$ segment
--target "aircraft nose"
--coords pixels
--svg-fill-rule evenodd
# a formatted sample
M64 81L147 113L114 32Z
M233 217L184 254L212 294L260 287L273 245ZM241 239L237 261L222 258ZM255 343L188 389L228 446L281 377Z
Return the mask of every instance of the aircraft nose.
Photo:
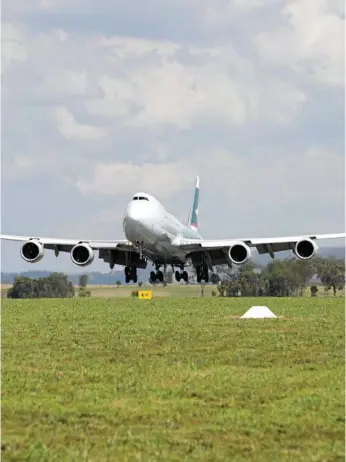
M127 212L127 217L131 220L135 222L136 222L144 218L143 212L143 208L138 205L140 204L132 202L128 205Z

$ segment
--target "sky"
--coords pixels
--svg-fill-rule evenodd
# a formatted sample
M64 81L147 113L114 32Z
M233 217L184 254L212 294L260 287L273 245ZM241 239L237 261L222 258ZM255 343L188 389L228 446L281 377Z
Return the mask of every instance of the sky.
M123 239L122 220L124 210L133 193L143 191L154 194L169 211L185 222L191 205L196 174L200 176L199 232L206 238L238 238L278 236L317 233L343 232L345 227L344 202L345 161L344 154L344 3L340 0L101 0L2 0L2 95L1 232L8 234L86 239ZM20 244L2 243L2 271L41 270L78 271L66 254L57 259L48 250L40 263L30 266L19 257ZM95 260L88 270L110 270L104 262ZM339 240L327 244L341 245Z

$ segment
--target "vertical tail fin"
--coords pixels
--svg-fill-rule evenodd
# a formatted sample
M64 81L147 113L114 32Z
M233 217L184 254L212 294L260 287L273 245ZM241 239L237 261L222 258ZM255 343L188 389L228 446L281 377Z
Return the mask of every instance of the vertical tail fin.
M188 221L188 226L196 231L198 231L198 215L199 195L199 184L200 180L198 175L196 178L196 184L194 193L194 197Z

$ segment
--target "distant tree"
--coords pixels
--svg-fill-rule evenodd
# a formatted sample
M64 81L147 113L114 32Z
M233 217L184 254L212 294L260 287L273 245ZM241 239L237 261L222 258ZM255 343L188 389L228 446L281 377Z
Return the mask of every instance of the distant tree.
M239 293L241 289L239 278L237 273L232 273L231 276L230 280L228 283L226 291L226 295L229 297L235 297L239 296Z
M143 283L142 281L139 281L138 284L139 287L142 287Z
M289 259L282 261L272 261L264 268L260 269L251 262L232 269L225 265L216 267L216 272L220 279L217 287L220 296L253 296L274 296L278 297L303 295L306 287L314 272L314 267L310 262L304 261L298 261L294 259Z
M293 271L292 260L285 260L283 261L273 261L269 263L263 272L262 276L266 282L266 286L265 291L268 296L281 297L293 296L298 294L299 282L298 275Z
M118 288L121 286L121 281L119 280L117 280L116 283L115 283Z
M86 274L84 274L79 277L79 284L80 288L85 288L87 286L88 282L88 275Z
M214 285L218 284L220 280L220 276L216 273L213 273L210 278L210 282Z
M218 265L214 268L216 276L218 276L219 280L217 287L220 297L224 297L237 296L239 288L238 284L238 280L236 272L237 271L230 268L226 265Z
M295 259L291 259L291 271L295 274L296 278L297 289L299 292L299 296L303 296L306 288L308 284L315 272L313 261L309 260L305 261Z
M8 289L7 293L7 297L16 299L31 298L37 298L38 296L37 285L36 280L27 277L19 276L14 278L14 282L12 287Z
M242 296L251 296L253 297L258 295L259 289L259 275L255 271L255 266L250 262L241 266L237 274L237 282Z
M81 287L79 290L79 297L85 298L83 297L89 297L91 296L91 292L84 287Z
M79 297L90 297L91 293L88 289L87 291L88 275L86 274L79 276Z
M332 289L335 297L337 290L342 290L345 286L345 260L331 259L319 259L316 263L316 268L318 276L327 291Z
M62 273L52 273L47 277L35 279L24 277L16 277L12 288L8 289L7 294L7 298L68 298L74 296L74 290L72 282L68 280L67 276Z

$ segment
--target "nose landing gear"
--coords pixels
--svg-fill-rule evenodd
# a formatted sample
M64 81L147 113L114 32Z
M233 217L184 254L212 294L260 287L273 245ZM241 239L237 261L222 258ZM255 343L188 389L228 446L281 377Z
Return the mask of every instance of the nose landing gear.
M136 241L136 244L138 248L139 252L139 258L142 260L144 257L144 242L142 241Z

